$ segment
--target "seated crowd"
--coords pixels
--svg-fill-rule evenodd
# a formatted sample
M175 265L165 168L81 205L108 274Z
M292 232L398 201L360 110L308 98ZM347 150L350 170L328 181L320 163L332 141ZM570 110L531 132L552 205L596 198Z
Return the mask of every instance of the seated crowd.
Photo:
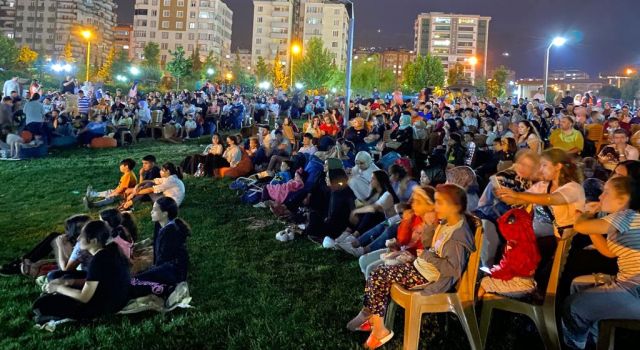
M153 293L175 301L176 286L186 278L188 260L185 243L190 228L176 216L185 191L180 168L193 175L235 179L230 187L237 191L244 203L268 209L289 225L275 236L282 243L302 235L325 248L338 250L357 258L365 281L362 309L347 325L348 330L371 332L365 346L377 349L395 336L384 324L392 284L428 295L453 291L467 267L471 253L476 251L474 236L477 227L482 228L481 277L477 291L479 302L489 293L520 299L544 293L558 240L571 240L571 248L558 288L561 333L567 346L582 349L595 340L600 319L640 319L640 239L640 190L637 181L640 171L637 146L629 144L631 124L640 124L640 116L632 117L627 106L621 108L620 115L608 105L600 108L589 101L551 106L539 101L484 99L464 95L454 99L430 97L423 91L415 101L358 98L348 105L348 115L341 115L340 101L328 109L321 100L291 106L284 95L258 101L250 116L257 123L235 135L212 134L211 143L201 153L186 155L180 167L167 162L158 170L153 157L145 157L137 178L133 159L120 162L121 179L116 189L98 192L88 187L85 202L88 207L101 207L121 198L120 210L126 210L139 201L153 200L152 220L156 221L152 266L132 272L136 264L135 228L129 214L110 214L108 208L97 222L85 215L69 218L65 236L53 234L14 264L27 266L53 252L62 271L49 273L44 295L33 305L37 317L91 317L121 309L130 297ZM306 121L301 129L291 119L300 114ZM108 298L96 311L93 298ZM596 125L608 135L589 135Z

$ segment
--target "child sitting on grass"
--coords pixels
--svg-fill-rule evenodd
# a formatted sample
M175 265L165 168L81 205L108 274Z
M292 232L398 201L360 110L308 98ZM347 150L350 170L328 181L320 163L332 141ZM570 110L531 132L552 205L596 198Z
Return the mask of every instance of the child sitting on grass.
M128 210L133 206L134 202L138 201L148 194L153 202L155 202L160 198L165 197L169 197L174 199L178 206L182 203L185 195L185 187L182 181L182 172L180 167L176 167L173 163L165 163L160 170L160 177L155 179L151 182L154 186L143 188L139 188L130 194L125 202L121 205L119 209L124 210ZM140 184L143 186L147 183L146 181Z
M86 208L89 209L93 207L102 207L114 203L119 196L123 196L126 190L136 186L137 180L133 170L136 164L133 159L128 158L121 161L119 169L122 174L119 184L115 189L98 192L93 190L92 186L88 186L85 197L83 198L83 202ZM96 198L104 198L101 200L92 202Z

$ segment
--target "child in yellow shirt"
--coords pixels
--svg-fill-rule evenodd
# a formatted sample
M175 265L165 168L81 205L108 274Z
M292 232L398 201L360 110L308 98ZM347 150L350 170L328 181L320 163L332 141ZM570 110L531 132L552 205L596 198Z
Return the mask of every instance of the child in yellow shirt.
M122 174L119 184L115 189L98 192L93 190L92 186L87 187L86 195L83 199L83 203L87 209L94 207L102 207L114 203L119 197L123 197L127 189L136 187L137 179L133 170L136 164L133 159L128 158L121 161L119 169ZM95 202L92 200L97 198L103 198Z

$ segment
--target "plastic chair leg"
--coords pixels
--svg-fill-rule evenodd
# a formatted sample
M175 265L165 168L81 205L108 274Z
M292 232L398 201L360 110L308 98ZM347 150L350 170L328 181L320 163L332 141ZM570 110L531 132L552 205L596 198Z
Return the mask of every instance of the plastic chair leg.
M398 305L392 300L390 300L388 304L387 309L385 316L385 325L389 330L393 330L394 322L395 322L395 318L398 307Z
M484 349L487 345L487 338L490 326L493 311L493 307L491 306L489 301L484 301L483 303L481 316L480 327L480 336L482 343Z
M475 350L481 350L483 346L479 330L476 319L477 320L475 312L473 305L469 305L465 307L458 303L454 305L456 315L457 315L467 335L471 348Z
M420 332L421 322L422 316L418 308L412 302L405 310L404 331L403 350L416 350L418 347Z
M600 322L599 325L598 336L596 348L598 350L613 350L615 341L615 328L609 324L605 322Z
M552 330L552 333L549 332L551 327L546 327L544 316L542 310L536 307L530 315L536 326L545 346L546 350L553 350L560 349L560 346L558 337L557 330Z

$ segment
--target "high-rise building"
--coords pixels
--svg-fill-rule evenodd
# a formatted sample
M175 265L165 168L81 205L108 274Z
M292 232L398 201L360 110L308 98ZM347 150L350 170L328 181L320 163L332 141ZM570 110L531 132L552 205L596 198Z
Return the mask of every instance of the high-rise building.
M429 54L442 60L443 65L446 71L457 63L463 64L465 68L465 77L472 81L481 76L486 76L487 70L487 59L489 24L491 17L477 15L449 14L437 12L419 14L415 24L415 37L414 46L415 52L419 55Z
M406 64L413 61L415 57L415 53L411 50L399 49L392 50L386 50L380 53L380 63L382 68L391 70L395 75L397 80L401 82L403 75L403 69L405 68Z
M104 58L113 44L113 28L118 20L115 11L118 5L112 0L0 0L0 29L4 35L14 39L18 46L25 45L44 56L54 59L58 59L67 43L71 44L74 57L78 61L86 52L86 40L79 33L84 30L91 30L92 56L99 61Z
M278 55L282 65L289 65L291 61L291 55L290 48L295 44L300 45L304 52L304 46L311 38L318 37L322 39L325 47L333 56L335 64L339 67L344 67L347 61L349 18L345 5L337 1L323 0L254 0L254 13L252 47L252 63L254 67L259 57L270 63Z
M133 59L134 54L133 49L133 26L129 24L122 24L113 28L114 36L114 46L117 52L122 51L126 52L129 59Z
M188 55L192 54L198 46L201 59L204 59L210 51L223 63L231 52L231 44L232 22L233 13L223 1L219 0L135 0L134 15L134 59L143 59L143 50L146 44L150 42L158 43L160 47L160 63L164 64L171 59L170 52L182 47Z

